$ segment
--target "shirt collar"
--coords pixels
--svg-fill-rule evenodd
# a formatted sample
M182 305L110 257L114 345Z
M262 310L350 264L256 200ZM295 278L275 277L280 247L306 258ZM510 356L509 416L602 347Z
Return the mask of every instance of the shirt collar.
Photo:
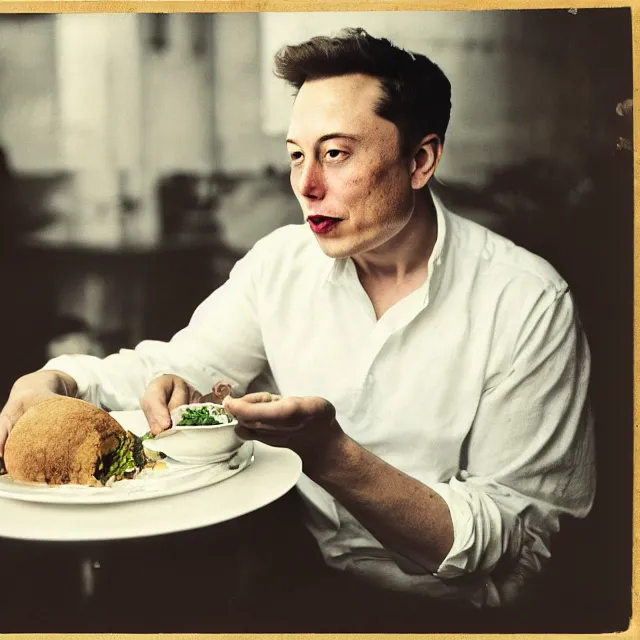
M441 266L445 256L445 241L447 234L448 211L440 199L430 188L429 191L435 208L437 227L437 237L429 260L427 277L420 289L424 306L428 305L430 294L434 292L440 280ZM348 258L339 259L329 258L322 254L326 260L325 267L325 283L337 282L344 276L346 272L351 270L352 260Z
M437 237L428 264L427 278L421 288L423 306L427 305L431 296L435 294L442 278L442 274L443 270L442 265L446 255L446 251L448 228L448 217L449 213L445 206L437 195L430 189L429 191L433 201L436 214L437 232Z

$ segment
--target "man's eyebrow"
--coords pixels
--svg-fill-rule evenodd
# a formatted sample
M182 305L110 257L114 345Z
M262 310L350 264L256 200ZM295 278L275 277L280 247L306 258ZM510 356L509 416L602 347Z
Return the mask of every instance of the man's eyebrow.
M358 141L362 138L356 135L338 132L332 132L334 133L329 133L322 136L318 139L316 144L320 144L328 140L340 138L354 141ZM285 143L298 144L296 141L290 138L287 138Z

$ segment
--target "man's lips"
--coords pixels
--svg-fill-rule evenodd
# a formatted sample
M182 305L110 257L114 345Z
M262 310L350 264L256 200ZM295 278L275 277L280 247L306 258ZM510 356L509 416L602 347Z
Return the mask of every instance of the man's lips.
M332 230L342 219L332 217L317 215L312 215L307 218L307 220L313 232L317 234L325 234Z

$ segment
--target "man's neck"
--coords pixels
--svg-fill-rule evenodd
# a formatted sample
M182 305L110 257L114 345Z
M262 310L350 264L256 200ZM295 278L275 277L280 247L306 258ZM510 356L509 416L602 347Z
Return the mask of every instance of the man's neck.
M400 287L407 282L426 279L427 266L437 238L437 219L434 204L428 191L426 189L424 195L416 203L416 208L410 220L401 232L384 245L372 251L353 257L361 282L376 282L394 283Z

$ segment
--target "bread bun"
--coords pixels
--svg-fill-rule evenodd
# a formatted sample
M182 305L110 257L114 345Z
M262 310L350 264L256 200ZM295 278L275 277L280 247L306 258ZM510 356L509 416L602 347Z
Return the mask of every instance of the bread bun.
M127 432L109 413L83 400L65 397L58 397L37 403L28 409L12 428L5 446L4 459L7 472L13 479L23 482L44 483L52 485L75 484L94 486L102 486L103 482L98 481L98 465L103 458L116 450L127 437Z

